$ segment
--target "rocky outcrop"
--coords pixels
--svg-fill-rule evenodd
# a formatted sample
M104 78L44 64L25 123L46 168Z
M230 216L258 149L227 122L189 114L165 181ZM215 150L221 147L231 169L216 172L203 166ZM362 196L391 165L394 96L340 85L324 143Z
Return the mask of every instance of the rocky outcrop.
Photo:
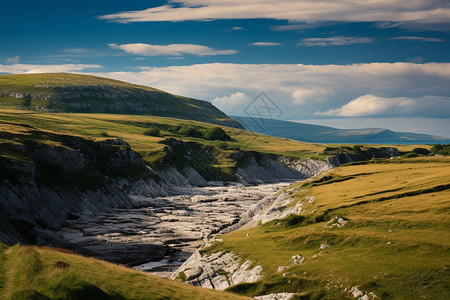
M60 245L64 242L52 233L67 224L67 219L82 215L93 215L115 208L130 208L134 205L126 193L106 174L130 167L144 167L142 158L120 139L97 142L74 137L59 136L60 144L42 144L25 140L24 145L20 149L23 155L27 154L31 159L18 159L1 157L0 162L2 173L0 188L0 208L1 224L0 239L6 244L21 243L31 243L41 245Z
M198 249L177 271L172 277L172 279L177 279L191 284L197 286L222 290L234 285L245 282L254 282L261 278L263 270L261 266L253 266L252 262L248 260L242 263L241 259L233 253L226 253L221 251L210 255L201 253Z
M339 160L317 160L309 159L305 161L297 160L291 158L276 156L278 155L263 155L257 152L252 152L238 151L229 156L229 158L237 161L237 168L235 173L239 182L243 184L256 184L294 180L303 180L319 173L340 165Z

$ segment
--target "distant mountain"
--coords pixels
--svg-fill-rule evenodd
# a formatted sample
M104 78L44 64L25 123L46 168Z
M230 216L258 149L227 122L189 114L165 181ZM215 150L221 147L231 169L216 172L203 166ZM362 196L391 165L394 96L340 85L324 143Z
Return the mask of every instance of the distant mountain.
M339 129L331 127L301 123L269 119L231 116L236 120L240 122L247 130L274 136L282 137L306 142L329 143L347 143L390 144L423 144L450 143L450 138L429 135L404 132L397 132L386 129L377 128L355 129Z
M8 108L55 112L100 113L111 113L149 115L169 117L201 121L233 127L242 128L240 124L229 117L209 102L175 95L152 88L106 78L78 74L60 73L39 74L0 75L0 107Z

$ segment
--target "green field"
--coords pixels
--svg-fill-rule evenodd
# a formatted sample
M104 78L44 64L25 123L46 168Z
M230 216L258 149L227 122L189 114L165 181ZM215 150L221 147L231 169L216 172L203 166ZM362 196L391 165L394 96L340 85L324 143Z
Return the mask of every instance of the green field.
M449 219L450 201L450 158L442 157L387 161L345 166L323 176L303 183L297 183L287 189L292 189L292 206L302 200L303 208L301 215L292 215L285 219L273 221L250 229L240 230L223 236L223 242L217 242L207 251L212 252L223 250L238 254L243 260L250 259L257 265L262 265L265 271L265 277L256 283L236 285L228 290L250 296L281 292L297 292L296 299L342 299L349 298L348 290L355 286L364 292L372 292L382 299L448 299L450 295L449 277L450 251ZM304 263L290 266L289 261L294 254L305 257ZM348 221L343 227L332 226L337 217ZM313 204L306 200L306 196L316 196ZM277 272L279 266L289 266L285 271ZM320 244L326 244L331 247L321 251Z
M19 153L10 150L12 144L23 145L24 139L33 140L39 143L58 145L58 135L69 135L96 140L119 138L130 144L131 148L139 153L147 163L156 168L160 167L167 155L162 149L166 146L163 142L169 138L181 139L186 142L192 142L192 147L199 150L209 147L213 147L212 157L209 158L213 166L222 170L226 174L232 174L237 162L226 157L238 150L255 151L265 154L273 154L282 155L298 159L317 158L327 157L321 152L325 149L325 145L304 143L286 139L267 136L239 129L227 127L222 127L232 139L225 141L207 139L203 136L197 137L183 134L183 129L192 128L201 133L218 126L212 124L171 118L148 116L105 114L46 113L29 111L0 109L0 130L11 135L7 138L0 136L0 155L19 155ZM159 136L148 135L148 129L159 129Z
M0 243L0 299L23 300L62 299L84 300L91 299L95 300L156 299L247 299L248 298L223 292L199 288L140 272L117 265L77 255L64 250L60 250L17 245L9 248Z

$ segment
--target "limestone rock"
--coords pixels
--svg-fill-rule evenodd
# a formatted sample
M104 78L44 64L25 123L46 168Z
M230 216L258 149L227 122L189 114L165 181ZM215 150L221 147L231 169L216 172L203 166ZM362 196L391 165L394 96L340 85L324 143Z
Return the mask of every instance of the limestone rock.
M300 255L293 255L289 263L291 264L289 265L299 264L303 263L305 259L306 258Z
M324 250L330 247L328 244L323 243L320 245L320 249L323 250Z
M292 298L295 294L293 293L274 293L267 295L253 297L256 299L259 300L288 300Z
M197 250L172 276L172 279L176 279L180 277L179 274L183 272L186 276L186 282L198 286L223 290L230 286L245 282L254 282L261 278L263 270L261 266L256 266L251 269L252 262L248 260L240 265L240 258L232 253L217 252L210 255L204 254ZM199 272L200 268L203 272Z

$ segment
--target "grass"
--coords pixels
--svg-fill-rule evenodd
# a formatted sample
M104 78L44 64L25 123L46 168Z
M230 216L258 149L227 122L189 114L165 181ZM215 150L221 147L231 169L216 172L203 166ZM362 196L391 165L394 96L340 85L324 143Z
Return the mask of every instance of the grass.
M229 169L235 166L235 161L226 157L238 149L248 151L256 151L267 154L271 153L295 158L306 159L312 157L325 157L320 153L325 149L325 145L315 144L310 144L281 138L271 137L234 128L221 127L231 138L224 146L222 142L199 137L185 136L177 132L173 132L172 128L178 126L183 128L194 127L204 132L218 126L206 123L170 118L147 116L103 114L47 113L15 110L0 109L0 127L2 131L14 134L29 135L35 129L47 132L51 134L64 134L99 140L107 138L120 138L129 143L134 150L140 153L146 162L152 165L162 162L166 154L161 150L166 146L160 142L168 138L182 139L188 142L194 142L204 146L210 146L218 149L215 157L217 168ZM147 135L148 128L155 128L159 130L159 136L151 136ZM14 143L14 140L8 140L4 143ZM41 139L46 144L52 141Z
M237 231L223 236L223 242L217 243L209 251L229 250L264 267L265 277L256 283L237 285L229 290L251 296L279 292L296 292L298 299L344 299L350 296L345 291L354 286L365 292L373 292L382 299L448 299L450 295L449 283L450 243L449 229L450 193L450 158L403 159L401 163L384 162L344 166L326 175L325 179L321 178L293 185L292 206L301 200L304 207L300 216L291 216L282 220L276 220L254 228ZM291 266L281 273L277 272L278 267L288 265L290 258L298 253L306 258L303 264ZM336 217L344 217L348 222L343 228L333 227L328 223ZM308 196L316 196L315 201L310 203L304 199ZM321 251L319 247L323 242L331 247Z
M204 132L218 126L211 124L165 117L107 114L47 113L6 109L0 109L0 123L1 129L18 133L25 133L29 130L25 126L30 126L56 133L73 135L96 139L115 138L121 138L130 144L134 150L140 153L147 162L151 163L159 159L164 145L159 142L170 137L199 143L211 146L219 145L218 141L214 141L203 138L184 136L172 131L172 127L194 127ZM316 158L320 159L329 156L324 151L327 145L321 144L307 143L281 138L268 136L239 129L226 127L221 127L232 140L226 142L226 149L222 149L223 156L218 159L220 165L226 165L233 162L225 158L236 149L248 151L255 151L266 154L275 154L299 159ZM149 136L145 133L150 128L158 128L161 136ZM412 145L408 146L404 145L402 151L409 151L417 146Z
M344 151L348 153L355 153L352 147L344 145L335 145L331 148L323 144L306 143L282 138L268 136L239 129L215 125L207 123L165 117L109 114L51 113L6 109L0 109L0 156L9 159L15 159L26 162L31 162L30 155L21 150L24 145L24 140L33 141L33 144L40 144L55 147L70 147L61 140L73 136L89 140L99 140L119 138L129 143L132 149L140 154L146 163L156 169L160 169L170 164L174 164L178 167L190 166L197 170L202 176L209 180L235 181L234 175L235 169L245 162L228 157L239 150L248 151L247 156L252 155L257 158L266 155L274 155L283 156L297 160L316 159L323 159L331 155L338 155ZM174 139L186 141L189 147L183 147L171 154L163 150L167 143L167 139ZM218 128L222 129L229 140L225 141L209 139L207 133ZM184 133L183 129L193 129L200 134L192 136ZM185 159L188 151L193 152L197 158L190 161ZM403 146L403 150L412 150L415 146ZM159 133L149 135L149 130ZM67 178L66 182L72 182L72 178ZM100 181L94 179L93 183ZM143 172L138 172L135 177Z
M114 299L120 300L127 299L247 299L247 298L229 293L195 287L182 283L161 278L113 264L98 260L77 255L64 250L17 245L9 248L0 243L0 299L12 299L16 300L29 299Z

